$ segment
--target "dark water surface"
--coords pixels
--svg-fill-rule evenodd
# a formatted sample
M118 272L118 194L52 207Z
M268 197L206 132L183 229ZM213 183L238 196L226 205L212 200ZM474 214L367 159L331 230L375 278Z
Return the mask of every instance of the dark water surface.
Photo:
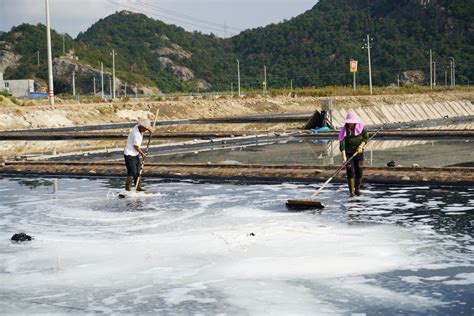
M268 144L261 141L249 146L233 146L227 149L217 148L201 151L192 151L181 153L161 155L159 151L151 151L155 155L149 158L149 162L208 163L221 163L226 162L248 164L306 164L327 165L340 164L340 159L339 141L304 138L306 139L292 139ZM366 166L386 166L387 162L393 160L398 165L409 167L415 164L422 166L439 167L474 163L474 142L467 140L375 140L368 144L364 157ZM448 153L457 153L454 156Z

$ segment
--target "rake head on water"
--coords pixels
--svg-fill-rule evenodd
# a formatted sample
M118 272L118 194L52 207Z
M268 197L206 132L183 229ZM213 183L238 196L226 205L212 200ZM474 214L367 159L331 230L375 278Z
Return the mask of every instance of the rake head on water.
M325 207L320 201L314 200L317 194L319 194L327 184L329 184L332 180L346 165L352 161L352 159L359 153L354 153L351 157L344 162L328 180L326 180L322 186L307 199L295 200L288 200L286 204L287 208L290 210L318 209L321 209ZM367 143L374 138L379 131L383 129L384 125L383 125L368 139Z
M287 208L291 210L296 210L315 209L321 209L325 207L323 203L319 201L315 200L307 199L303 199L301 200L288 200L286 204Z

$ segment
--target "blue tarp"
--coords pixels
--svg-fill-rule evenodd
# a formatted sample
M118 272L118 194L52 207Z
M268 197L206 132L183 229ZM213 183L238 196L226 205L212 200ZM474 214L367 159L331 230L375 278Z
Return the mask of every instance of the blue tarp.
M30 92L29 95L29 97L34 99L41 98L47 98L48 96L48 94L47 93L35 92Z
M317 133L323 131L331 131L332 129L326 126L323 127L315 129L311 129L312 132L316 134Z

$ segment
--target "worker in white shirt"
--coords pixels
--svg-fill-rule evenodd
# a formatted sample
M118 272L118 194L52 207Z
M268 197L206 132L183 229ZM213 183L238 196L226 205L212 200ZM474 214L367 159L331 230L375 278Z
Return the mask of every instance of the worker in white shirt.
M143 133L148 132L152 133L155 131L151 125L149 120L139 121L131 130L128 136L127 142L124 151L125 164L127 169L126 190L130 192L132 183L134 183L137 188L137 191L143 191L141 184L141 180L139 180L140 166L140 160L139 155L143 158L147 155L142 151L141 146L143 139Z

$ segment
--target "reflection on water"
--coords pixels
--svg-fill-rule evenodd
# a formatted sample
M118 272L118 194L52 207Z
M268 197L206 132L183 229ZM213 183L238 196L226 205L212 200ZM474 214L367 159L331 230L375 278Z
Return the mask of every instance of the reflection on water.
M204 163L210 162L215 163L269 164L307 164L328 165L339 164L341 161L338 141L302 139L291 139L293 140L266 144L257 143L247 146L236 146L226 149L219 148L175 154L169 154L150 157L148 161L155 162ZM451 140L447 141L395 140L375 140L368 144L365 154L365 165L380 166L386 166L387 162L394 160L397 165L408 166L415 164L422 166L443 166L467 163L474 163L474 143L470 141ZM456 152L456 155L449 155L450 152Z
M327 165L340 164L341 160L338 141L306 138L292 138L279 141L257 139L248 140L245 145L228 144L220 141L196 147L195 142L191 144L150 148L149 162L156 163L208 163L257 164L304 164ZM365 152L365 164L371 166L386 166L387 162L394 160L397 165L406 166L416 165L437 167L446 166L474 166L474 142L467 140L448 140L442 141L420 140L374 140L369 143ZM15 152L20 155L51 154L50 160L59 160L88 161L92 160L123 161L123 141L102 141L50 141L46 142L38 141L13 144L23 149L11 149L12 142L1 142L7 145L5 153L9 155ZM161 139L153 141L153 145L164 144L177 141ZM450 155L453 151L457 155Z
M1 141L0 155L10 157L16 155L50 155L54 153L58 154L72 152L84 152L94 150L105 150L109 149L120 148L124 146L125 142L124 140L66 140L44 141L39 140L31 141Z
M35 189L39 187L50 187L54 185L54 182L50 180L42 179L20 179L22 180L18 180L17 182L19 185L27 187L31 189L31 190Z
M119 199L115 195L124 182L120 179L89 180L85 179L32 180L26 179L3 179L0 184L0 307L6 313L64 313L72 311L86 313L233 314L349 314L353 313L419 315L472 314L474 306L474 189L414 187L366 186L361 197L349 199L345 185L331 185L318 196L326 206L324 210L296 213L286 211L286 199L307 197L314 190L314 186L295 184L269 185L245 185L148 181L147 186L156 193L146 197ZM35 241L25 244L10 244L9 237L19 230L35 236Z
M0 156L4 156L11 160L16 156L33 158L32 157L56 155L74 154L83 156L96 151L104 152L112 152L116 151L121 152L126 142L126 138L117 140L113 139L81 140L55 140L45 141L41 140L21 141L17 140L13 141L1 141L0 152ZM152 139L152 145L164 144L177 141L174 139Z

